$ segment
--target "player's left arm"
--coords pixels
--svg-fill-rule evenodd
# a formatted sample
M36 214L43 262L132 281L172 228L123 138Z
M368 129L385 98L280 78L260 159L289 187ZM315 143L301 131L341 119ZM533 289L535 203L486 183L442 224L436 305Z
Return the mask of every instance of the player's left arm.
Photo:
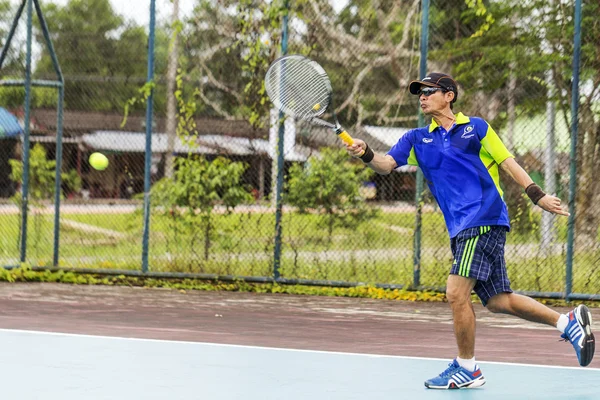
M561 215L568 216L568 212L562 208L560 199L550 194L546 194L537 184L535 184L529 175L517 162L514 157L506 148L494 130L488 124L485 136L481 141L482 145L500 166L506 172L510 175L512 179L520 185L525 191L534 204L549 212Z
M567 216L571 215L567 211L562 208L560 199L550 194L546 194L539 186L535 184L529 175L517 162L514 158L508 158L499 166L511 176L513 180L523 187L532 201L543 209L549 212L561 215Z

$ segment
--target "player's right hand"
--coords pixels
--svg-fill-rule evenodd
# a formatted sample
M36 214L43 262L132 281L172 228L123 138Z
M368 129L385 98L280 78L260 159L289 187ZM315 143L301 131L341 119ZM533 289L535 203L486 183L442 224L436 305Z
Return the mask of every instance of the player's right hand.
M353 144L351 145L346 145L346 149L349 155L353 157L357 158L363 155L367 147L367 145L363 140L357 139L353 139Z

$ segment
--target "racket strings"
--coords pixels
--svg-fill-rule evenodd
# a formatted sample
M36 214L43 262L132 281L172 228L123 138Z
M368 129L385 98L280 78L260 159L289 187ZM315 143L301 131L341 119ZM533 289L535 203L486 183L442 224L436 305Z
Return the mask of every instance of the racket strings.
M282 105L286 108L293 109L295 115L300 116L315 116L323 113L327 105L329 94L318 82L302 81L295 82L287 82L283 91L287 95L282 98ZM318 103L318 109L315 108Z
M285 74L283 67L277 74L280 78L277 85L276 92L280 97L279 102L282 107L294 112L298 116L307 116L311 114L322 114L321 107L325 108L323 103L328 100L329 92L323 82L318 79L314 72L306 69L306 67L299 66L299 68L285 68ZM314 110L315 104L319 104L319 110Z
M304 119L310 119L324 113L329 103L331 88L328 78L324 71L318 71L309 60L302 58L283 58L271 67L268 73L266 89L273 103L285 112Z

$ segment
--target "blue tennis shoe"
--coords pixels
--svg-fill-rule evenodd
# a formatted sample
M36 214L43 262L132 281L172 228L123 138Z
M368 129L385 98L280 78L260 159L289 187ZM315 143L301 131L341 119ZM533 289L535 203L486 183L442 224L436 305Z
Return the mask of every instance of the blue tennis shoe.
M593 358L595 350L595 339L594 335L591 331L592 317L588 308L584 305L580 305L568 313L569 322L563 334L561 336L565 341L569 341L574 348L580 365L582 366L586 366L590 364Z
M424 382L426 387L432 389L449 389L472 388L479 387L485 384L485 380L478 365L475 366L475 370L472 372L460 366L455 358L452 363L450 363L447 369L438 376Z

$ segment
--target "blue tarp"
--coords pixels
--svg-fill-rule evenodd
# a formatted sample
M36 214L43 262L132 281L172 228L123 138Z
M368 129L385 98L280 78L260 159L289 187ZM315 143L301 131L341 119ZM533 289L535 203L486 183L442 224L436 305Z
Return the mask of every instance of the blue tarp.
M13 137L23 133L23 130L19 123L17 118L11 113L4 108L0 107L0 138L9 137Z

